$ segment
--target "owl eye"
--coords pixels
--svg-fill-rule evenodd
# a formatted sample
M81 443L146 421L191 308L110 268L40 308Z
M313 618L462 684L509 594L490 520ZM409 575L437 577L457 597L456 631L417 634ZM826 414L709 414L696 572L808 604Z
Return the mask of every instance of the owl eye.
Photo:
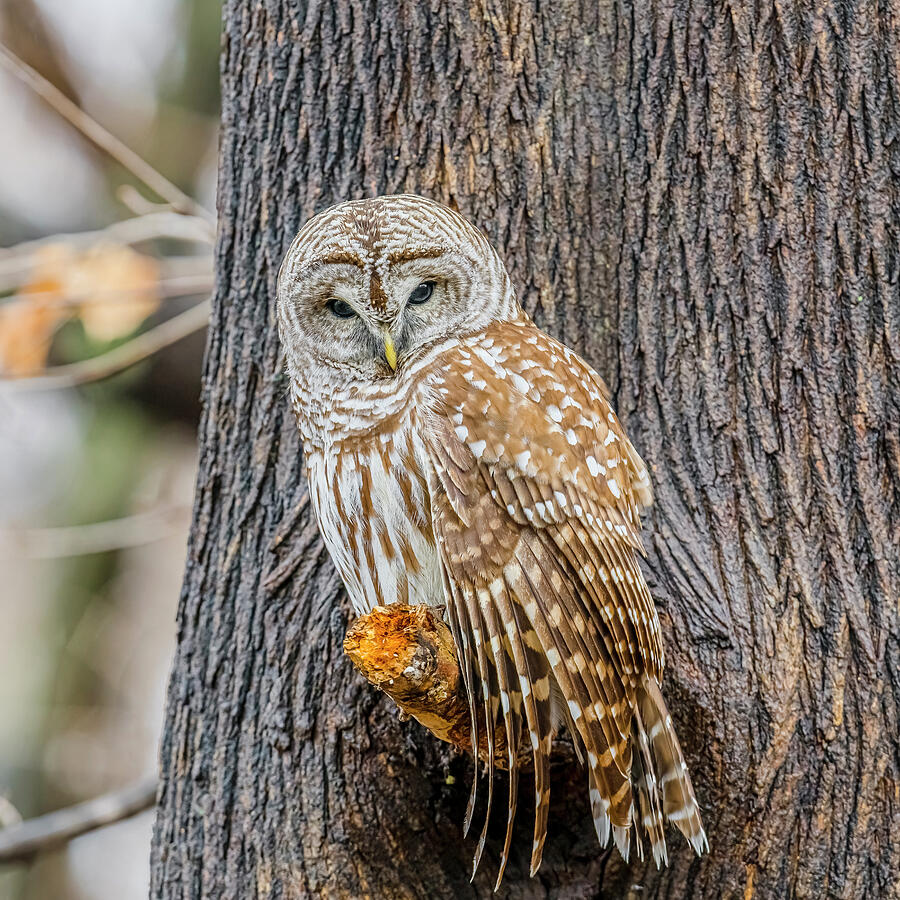
M348 319L356 316L355 310L346 302L340 299L332 298L326 304L326 306L334 316L344 319Z
M432 281L428 281L421 284L413 290L408 299L408 304L421 305L428 301L432 295L436 283Z

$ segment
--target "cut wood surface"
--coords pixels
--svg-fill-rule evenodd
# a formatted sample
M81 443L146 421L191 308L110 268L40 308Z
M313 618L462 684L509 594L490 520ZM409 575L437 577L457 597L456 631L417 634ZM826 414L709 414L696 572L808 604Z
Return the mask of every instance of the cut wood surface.
M439 738L461 749L471 750L471 723L452 636L448 627L434 616L426 606L393 605L378 608L354 621L343 642L344 650L356 667L371 684L388 694L407 715L415 718Z
M472 752L472 729L469 706L463 684L456 650L449 627L427 607L393 604L375 608L352 624L344 640L343 649L354 665L369 682L392 698L405 715L413 717L437 737L464 751ZM501 722L494 733L494 764L496 768L508 768L504 728ZM483 762L488 760L487 736L482 717L479 729L479 757ZM530 753L525 752L523 761L529 761Z

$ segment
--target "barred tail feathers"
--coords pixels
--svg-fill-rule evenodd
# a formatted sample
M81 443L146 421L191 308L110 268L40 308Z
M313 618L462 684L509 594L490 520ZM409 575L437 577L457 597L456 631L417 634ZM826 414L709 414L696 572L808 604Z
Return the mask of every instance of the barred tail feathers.
M691 781L673 725L657 682L652 676L645 674L638 688L635 699L634 731L641 749L643 782L637 786L640 799L642 823L649 814L651 825L645 826L657 866L662 860L667 862L667 854L662 833L662 820L670 822L678 828L699 856L709 847Z

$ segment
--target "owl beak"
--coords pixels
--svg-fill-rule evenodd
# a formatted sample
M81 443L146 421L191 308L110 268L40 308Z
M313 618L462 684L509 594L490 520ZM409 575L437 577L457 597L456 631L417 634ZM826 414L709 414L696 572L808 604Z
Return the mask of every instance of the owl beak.
M383 335L384 350L385 358L392 371L396 371L397 365L397 356L395 346L390 332L384 328Z

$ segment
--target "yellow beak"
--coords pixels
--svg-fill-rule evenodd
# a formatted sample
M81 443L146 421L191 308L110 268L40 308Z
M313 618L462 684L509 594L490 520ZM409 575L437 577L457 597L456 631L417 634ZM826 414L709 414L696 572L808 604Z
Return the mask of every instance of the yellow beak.
M386 328L383 333L384 348L385 352L385 357L389 365L393 371L396 371L397 361L397 357L395 347L391 336L388 330Z

